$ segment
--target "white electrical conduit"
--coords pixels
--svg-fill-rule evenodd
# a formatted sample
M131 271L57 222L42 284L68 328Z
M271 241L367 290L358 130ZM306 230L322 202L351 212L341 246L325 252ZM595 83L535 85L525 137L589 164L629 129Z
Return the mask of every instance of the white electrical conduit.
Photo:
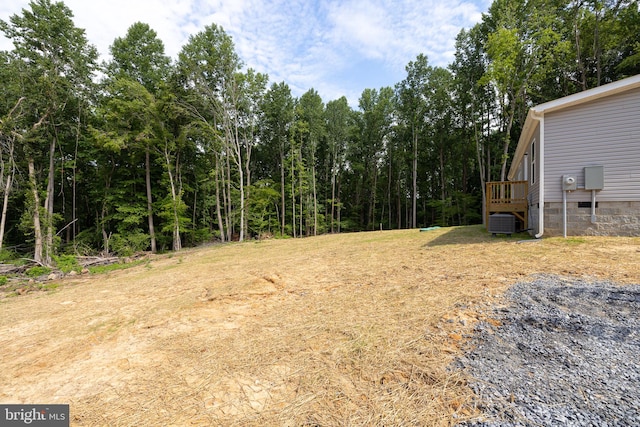
M543 113L538 113L534 111L534 116L539 122L539 130L540 134L539 149L538 173L539 181L539 198L538 221L538 233L534 235L536 239L541 238L544 232L544 210L545 198L544 187L545 183L544 164L544 160L545 122Z
M590 190L592 191L591 210L591 223L594 224L596 223L596 190L594 189L595 190Z
M567 236L567 190L563 190L563 237L566 238Z

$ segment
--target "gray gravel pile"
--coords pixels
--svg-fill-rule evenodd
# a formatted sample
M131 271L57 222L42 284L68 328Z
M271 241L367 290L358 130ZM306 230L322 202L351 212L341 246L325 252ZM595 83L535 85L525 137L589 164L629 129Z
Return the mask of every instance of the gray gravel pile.
M483 322L478 325L465 356L456 362L456 367L466 370L473 380L470 384L477 396L477 405L485 415L483 419L458 424L465 426L640 426L640 285L620 286L611 283L587 281L554 276L540 276L532 283L522 283L515 285L507 292L507 303L488 314L502 324L496 327Z

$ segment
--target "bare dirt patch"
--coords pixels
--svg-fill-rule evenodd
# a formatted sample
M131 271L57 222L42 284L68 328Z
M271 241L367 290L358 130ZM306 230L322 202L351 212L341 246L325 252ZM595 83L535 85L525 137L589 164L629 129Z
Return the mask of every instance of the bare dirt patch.
M591 237L518 243L516 238L493 238L476 227L433 230L425 233L412 230L335 235L296 240L276 240L211 247L160 257L145 265L101 275L61 280L56 290L0 300L0 403L70 403L72 425L283 425L450 425L473 414L472 393L463 376L448 369L478 319L488 320L485 308L496 301L510 285L541 273L610 280L619 283L640 283L640 239Z

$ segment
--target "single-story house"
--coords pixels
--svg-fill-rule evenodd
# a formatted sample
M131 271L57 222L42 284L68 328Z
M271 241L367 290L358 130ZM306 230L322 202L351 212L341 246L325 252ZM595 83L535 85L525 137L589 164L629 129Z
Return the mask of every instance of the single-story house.
M632 77L535 106L529 110L508 174L509 181L525 182L527 225L529 232L537 237L555 235L607 235L640 236L640 74Z

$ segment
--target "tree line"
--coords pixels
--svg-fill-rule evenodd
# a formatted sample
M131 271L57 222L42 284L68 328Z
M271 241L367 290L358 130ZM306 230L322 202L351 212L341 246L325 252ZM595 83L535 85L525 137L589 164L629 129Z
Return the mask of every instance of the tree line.
M495 0L476 26L459 31L454 60L448 67L431 66L423 53L406 65L406 77L393 87L364 89L354 110L343 97L325 102L314 88L296 98L286 82L272 83L266 75L244 67L230 36L215 22L190 37L174 61L165 55L163 43L146 23L135 23L110 46L111 60L98 64L98 52L88 41L83 30L74 25L72 12L63 2L32 0L27 9L0 23L0 29L15 48L0 53L0 189L2 196L0 245L18 251L25 246L39 264L52 265L56 253L98 253L124 255L143 250L162 251L218 240L222 242L267 236L296 237L338 232L440 225L461 225L481 222L486 181L505 179L506 168L530 106L640 73L640 13L637 1L611 0Z

